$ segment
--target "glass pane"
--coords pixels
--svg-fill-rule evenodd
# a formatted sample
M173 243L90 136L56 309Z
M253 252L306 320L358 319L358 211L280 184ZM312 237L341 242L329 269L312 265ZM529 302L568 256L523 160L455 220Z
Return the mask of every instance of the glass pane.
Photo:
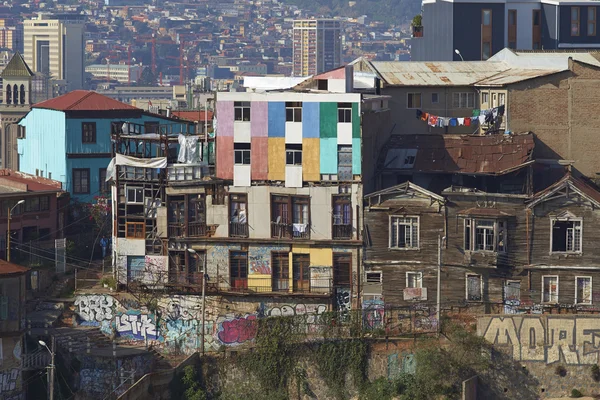
M483 13L483 25L488 26L491 24L491 10L484 10Z
M579 19L579 8L575 7L572 7L571 10L571 19L574 21Z

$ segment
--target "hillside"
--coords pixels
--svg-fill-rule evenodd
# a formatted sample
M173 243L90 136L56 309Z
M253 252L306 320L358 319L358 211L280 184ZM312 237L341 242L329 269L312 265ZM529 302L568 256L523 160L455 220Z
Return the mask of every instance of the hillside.
M309 10L319 15L328 16L337 16L354 17L366 15L374 20L392 24L401 24L411 20L414 16L420 12L421 6L421 0L353 0L357 3L350 8L348 0L284 0L284 3L293 4L304 10Z

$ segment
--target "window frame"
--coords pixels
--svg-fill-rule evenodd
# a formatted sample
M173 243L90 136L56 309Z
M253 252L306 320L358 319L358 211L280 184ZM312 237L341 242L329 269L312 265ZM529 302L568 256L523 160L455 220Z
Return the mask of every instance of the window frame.
M145 236L144 232L145 224L142 222L126 222L125 237L128 239L145 239ZM134 226L133 235L130 235L129 230L129 226ZM141 236L138 235L138 228L136 227L140 227L141 225Z
M452 92L452 108L465 109L465 108L469 109L475 108L475 92ZM463 96L466 96L465 104L463 104ZM458 99L458 101L455 100Z
M481 24L483 26L491 26L492 24L492 10L490 9L482 9L482 13ZM486 12L489 13L489 20L487 25L485 22L485 16Z
M365 271L364 280L365 284L382 284L382 279L383 271ZM369 275L378 275L379 277L377 281L369 280Z
M72 168L72 188L73 194L90 194L90 168ZM85 173L87 176L87 183L86 190L84 190L81 183L82 179L82 173ZM75 177L76 173L80 173L79 182L76 186L76 178ZM79 186L79 190L76 190L77 185Z
M513 26L517 26L517 9L508 9L507 19L507 23L509 27ZM513 17L513 22L511 25L511 14Z
M251 165L252 160L251 151L251 143L234 143L234 165ZM240 153L241 162L237 162L238 156Z
M50 209L50 196L46 195L47 196L40 196L40 211L49 211Z
M574 302L575 304L588 305L592 305L593 303L593 278L590 274L590 276L577 275L576 277L575 275L575 289ZM589 279L590 285L590 294L589 301L587 302L583 302L578 299L578 280L581 279Z
M82 144L96 144L97 142L97 135L96 122L90 122L86 121L81 123L82 129Z
M465 276L465 300L468 302L483 302L483 278L481 274L471 273L466 273ZM480 292L479 294L480 298L479 300L475 300L469 299L469 287L468 283L469 281L469 277L478 277L479 279Z
M285 144L286 158L286 165L291 165L302 166L303 153L302 144ZM290 156L292 157L291 163L288 157Z
M251 122L251 101L234 101L234 122ZM238 111L240 115L238 117Z
M433 92L435 93L431 93L431 103L434 104L439 104L439 92ZM436 97L435 102L434 99L434 94Z
M575 36L576 37L580 36L581 30L581 22L580 24L581 18L581 11L579 6L571 6L570 9L570 36ZM577 11L577 16L575 20L573 16L573 11ZM574 26L576 26L576 32L574 32Z
M587 11L587 36L596 36L596 32L597 14L596 6L588 6ZM591 33L589 28L592 24L593 25L593 29ZM589 19L591 15L593 15L593 19Z
M342 225L346 226L348 225L352 226L353 221L352 208L352 199L350 195L346 194L332 194L332 226L337 225ZM345 215L343 207L349 205L349 223L344 223L344 215ZM339 223L336 223L336 218L335 209L338 204L341 208L342 216L338 218Z
M286 122L302 122L302 102L287 102L285 103L286 113Z
M338 117L338 123L352 123L352 103L337 103Z
M550 245L549 252L551 255L562 254L583 254L583 218L566 218L550 217ZM553 251L553 233L554 225L556 221L563 222L568 222L579 223L579 231L580 235L579 250L575 250L569 251L568 250L562 251ZM568 241L565 245L565 249L568 245ZM572 228L575 229L575 226Z
M99 168L98 172L99 182L99 193L101 194L105 194L109 193L109 186L107 181L106 180L107 168Z
M133 186L128 186L128 184L125 188L125 203L128 204L144 204L144 189L143 187ZM129 196L129 190L134 190L135 192L134 201L130 201ZM138 190L141 190L141 198L138 202L137 199Z
M559 275L542 275L541 278L541 303L544 304L557 304L559 300L559 284L560 282ZM545 295L544 286L544 279L547 278L556 278L556 300L554 301L548 300L550 301L544 301L544 293ZM553 296L549 294L549 297Z
M420 250L420 217L416 215L389 215L388 232L388 250ZM407 219L409 218L416 220L416 241L418 245L414 246L413 230L412 229L413 223L411 223L411 231L410 229L411 237L411 247L406 247L392 246L392 237L393 219ZM409 225L403 223L403 224L398 223L397 225L398 229L400 225L409 226ZM398 232L395 238L399 238Z
M423 274L422 272L412 271L408 271L406 272L405 273L405 288L423 288ZM418 285L419 286L409 286L409 275L415 275L417 276L416 281Z
M228 260L230 287L237 289L247 289L248 285L249 275L249 251L233 250L229 251L229 260ZM242 269L238 264L238 275L234 277L232 273L232 260L239 260L239 262L243 262L245 259L245 277L241 275ZM233 278L234 279L242 281L245 280L246 284L241 287L236 286L232 285Z
M508 220L506 219L483 218L471 217L465 217L463 223L463 247L465 251L476 253L498 253L503 254L507 252L508 230ZM482 249L477 249L477 229L478 221L492 221L493 237L493 246L492 250ZM501 250L500 247L500 241L501 237L503 241ZM482 225L479 229L490 229Z
M409 92L408 94L407 92L407 97L406 108L409 109L418 109L422 108L422 93L420 92ZM418 105L415 105L415 101L414 96L418 96Z

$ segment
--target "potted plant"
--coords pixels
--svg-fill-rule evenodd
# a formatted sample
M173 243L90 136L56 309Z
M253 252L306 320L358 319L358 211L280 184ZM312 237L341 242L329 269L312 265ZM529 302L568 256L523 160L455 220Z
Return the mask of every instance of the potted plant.
M414 17L411 24L412 30L412 37L421 37L423 36L422 15L419 14L415 16Z

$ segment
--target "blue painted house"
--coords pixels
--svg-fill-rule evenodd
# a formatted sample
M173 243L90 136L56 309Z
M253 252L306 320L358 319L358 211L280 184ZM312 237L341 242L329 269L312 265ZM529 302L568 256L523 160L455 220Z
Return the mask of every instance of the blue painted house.
M18 150L20 171L61 181L64 189L71 193L71 198L84 202L90 202L97 196L109 192L105 182L106 169L112 157L111 136L112 125L120 126L121 122L139 126L143 133L157 133L160 126L173 125L174 129L182 129L182 121L146 112L140 109L91 91L76 90L59 97L35 104L32 109L18 124L26 128L23 137L18 140Z

